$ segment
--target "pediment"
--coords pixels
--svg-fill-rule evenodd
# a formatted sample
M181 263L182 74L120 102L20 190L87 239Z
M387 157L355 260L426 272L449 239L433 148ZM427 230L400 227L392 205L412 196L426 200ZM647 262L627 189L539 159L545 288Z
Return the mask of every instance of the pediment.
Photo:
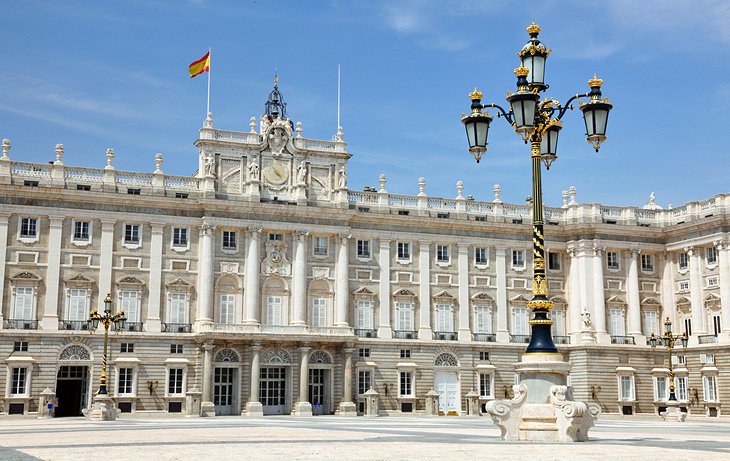
M401 289L394 292L393 296L396 297L400 296L401 297L416 297L416 294L410 290L406 289Z
M95 281L89 277L81 273L77 273L63 280L65 283L71 285L89 285L94 283Z
M16 274L8 278L12 281L21 281L34 282L38 282L42 280L42 278L36 274L28 271L24 271Z
M374 297L375 293L370 290L366 287L361 287L352 292L353 296L358 297Z
M443 290L433 295L433 299L435 300L439 299L448 301L453 303L454 299L455 300L454 296L453 296L445 290Z
M484 292L480 292L475 294L471 297L472 300L477 301L489 301L494 302L494 298L488 294Z
M136 277L132 276L126 276L119 278L116 283L120 285L145 285L144 281Z

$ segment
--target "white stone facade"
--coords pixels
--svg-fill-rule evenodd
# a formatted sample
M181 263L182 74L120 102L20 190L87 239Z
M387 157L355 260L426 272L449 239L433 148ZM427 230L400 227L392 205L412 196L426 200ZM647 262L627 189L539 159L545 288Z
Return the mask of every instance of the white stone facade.
M482 402L507 397L513 386L513 368L529 339L527 302L531 296L531 212L528 206L501 203L498 185L492 203L465 199L461 183L454 199L428 197L423 179L417 196L391 194L382 175L378 190L354 191L347 189L347 146L340 133L334 142L305 139L289 120L264 117L247 132L218 130L209 115L198 138L199 170L192 178L164 175L162 154L155 157L153 173L116 171L110 148L104 170L63 165L63 145L58 145L54 164L33 164L15 160L6 139L0 161L0 361L0 381L6 382L1 411L5 413L36 413L41 392L47 387L56 393L56 416L78 414L98 388L102 335L85 332L87 315L111 292L117 309L124 306L129 328L110 336L109 393L123 412L189 412L199 392L202 414L363 413L364 391L377 390L380 412L424 412L428 391L437 390L441 414L465 414L467 393L475 391ZM730 325L729 194L671 209L619 207L577 203L574 189L564 194L564 207L545 209L548 274L556 343L572 366L570 381L575 398L597 402L605 412L654 412L666 405L667 353L646 346L647 335L660 332L668 316L676 333L690 332L690 348L676 362L679 398L689 411L719 413L722 399L730 398L730 379L713 365L719 357L730 358Z

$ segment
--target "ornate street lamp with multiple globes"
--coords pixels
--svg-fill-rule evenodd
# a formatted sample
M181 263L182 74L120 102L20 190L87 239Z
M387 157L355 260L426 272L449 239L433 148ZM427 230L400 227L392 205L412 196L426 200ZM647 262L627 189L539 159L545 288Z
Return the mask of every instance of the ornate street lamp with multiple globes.
M497 116L505 119L523 139L531 145L532 170L533 254L533 297L528 304L535 316L529 321L532 335L526 353L557 353L551 334L551 321L548 314L553 304L548 297L545 263L541 174L541 162L548 170L557 157L557 143L562 124L561 119L569 109L573 110L572 102L578 99L585 123L587 141L598 151L601 145L606 139L606 128L609 112L613 106L606 98L602 98L601 88L603 81L595 76L587 82L591 91L571 97L563 104L556 100L548 97L541 100L540 93L549 88L544 79L546 59L551 52L538 38L541 28L533 22L527 29L530 39L518 54L521 64L514 72L517 77L517 89L516 93L508 92L507 98L510 108L506 110L497 104L481 104L483 93L476 89L469 95L471 102L471 114L462 114L462 121L465 126L470 151L478 163L487 149L489 126L493 119L485 109L492 108L497 109Z
M665 331L662 335L658 336L652 333L649 339L650 347L655 348L658 343L661 347L662 345L669 351L669 402L677 402L675 390L674 375L672 360L674 346L677 340L681 341L682 346L686 349L688 342L688 336L686 331L681 335L676 335L672 333L672 323L668 316L664 323Z
M107 293L104 303L104 311L101 315L96 308L90 313L88 321L90 333L94 333L101 322L104 328L104 340L102 360L102 365L98 395L108 395L107 384L107 360L108 338L109 329L113 325L117 331L124 329L125 323L127 319L122 309L112 315L112 300L111 293Z

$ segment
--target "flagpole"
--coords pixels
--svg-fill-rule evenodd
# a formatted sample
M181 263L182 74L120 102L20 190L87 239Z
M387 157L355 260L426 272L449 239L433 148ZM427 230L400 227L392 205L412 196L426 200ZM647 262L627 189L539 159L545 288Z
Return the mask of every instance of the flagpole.
M337 130L341 129L340 128L340 73L341 65L338 64L338 77L337 98Z
M207 103L206 118L210 111L210 89L211 73L211 69L212 65L211 60L212 56L211 51L211 47L209 47L209 67L208 72L207 93Z

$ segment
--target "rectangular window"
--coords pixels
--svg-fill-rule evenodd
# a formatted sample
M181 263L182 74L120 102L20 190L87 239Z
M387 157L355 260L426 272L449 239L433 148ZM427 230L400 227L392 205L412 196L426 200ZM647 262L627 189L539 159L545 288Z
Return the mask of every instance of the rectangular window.
M566 336L566 324L565 319L566 313L564 309L551 309L549 315L553 322L552 330L552 334L556 336Z
M173 246L178 247L186 247L188 244L188 228L173 228Z
M119 295L120 297L120 306L124 311L128 322L139 322L140 316L140 312L141 292L134 290L122 290Z
M400 260L411 260L410 242L397 242L397 258Z
M549 252L548 255L548 269L551 270L559 271L560 269L560 254L555 252Z
M481 248L475 248L475 264L480 265L487 265L488 263L487 248L483 248L479 247Z
M371 388L372 378L371 370L359 370L358 373L358 395L363 395Z
M482 398L493 398L492 391L492 374L480 373L479 376L479 396Z
M168 395L183 395L183 368L169 368Z
M625 331L624 310L619 308L609 308L609 335L614 336L625 336Z
M15 287L15 301L12 318L15 320L34 320L33 306L35 297L34 292L34 287Z
M141 189L137 188L128 188L127 193L130 195L140 195L141 191Z
M447 245L437 245L437 262L448 263L450 259L449 258L449 246Z
M711 247L706 248L706 259L707 265L713 265L717 264L717 248L713 246Z
M704 392L704 402L717 402L717 395L716 376L703 376Z
M528 312L526 307L513 307L512 311L513 315L512 318L513 322L512 327L512 335L529 335L528 320Z
M654 401L666 401L668 397L668 379L664 375L660 377L654 377Z
M488 361L490 360L488 351L479 351L479 360L482 361Z
M679 287L679 291L689 291L689 282L687 281L680 281L678 285Z
M181 344L171 344L170 347L170 353L175 354L182 354L183 352L183 345Z
M612 251L607 251L606 253L607 263L607 267L608 269L617 270L619 269L619 263L618 252Z
M74 230L73 241L88 241L90 236L90 223L87 221L74 221Z
M368 240L357 240L357 257L360 258L367 259L371 258L370 241Z
M654 272L653 255L649 254L648 254L641 254L641 259L642 271L647 272Z
M175 198L178 199L185 199L189 198L189 194L187 193L181 193L177 192L176 194L175 192Z
M643 334L648 337L652 335L659 335L659 313L655 310L643 310Z
M88 303L88 290L86 289L72 288L68 290L69 295L68 314L67 320L74 321L86 321L88 317L87 307Z
M688 254L686 253L679 253L678 258L678 262L679 270L687 270L688 266Z
M413 307L412 303L408 302L396 302L396 309L397 313L396 324L396 330L407 331L414 331L414 322Z
M520 269L525 267L525 254L524 250L512 250L512 267Z
M692 336L693 333L692 328L692 322L690 317L684 319L684 323L685 331L686 332L688 336Z
M283 234L275 233L270 233L269 236L269 240L272 241L282 241L283 239Z
M322 327L326 325L326 316L327 306L325 298L314 298L312 301L312 327Z
M91 186L89 185L77 184L76 189L76 190L83 191L91 191Z
M187 293L179 292L169 293L169 299L168 322L174 324L186 324L187 322L188 301L187 297Z
M677 400L682 401L688 401L688 377L675 377L675 388L676 396Z
M373 328L373 310L372 301L368 300L361 300L363 299L357 301L357 328L362 329L369 330Z
M314 237L313 241L314 247L314 255L319 256L327 256L328 252L328 239L325 237Z
M12 368L12 378L10 394L13 395L26 395L27 391L28 368L24 367L19 367L17 368Z
M411 358L411 350L409 349L401 349L400 352L400 358Z
M717 336L722 332L721 323L721 315L716 314L711 316L712 320L713 333L716 337Z
M282 298L279 296L268 296L267 301L266 321L268 325L282 325L282 317L281 313L282 303Z
M123 342L120 346L120 353L133 353L134 351L134 343L130 343Z
M37 218L21 218L20 237L37 237Z
M400 378L399 395L402 397L409 397L413 396L413 372L407 371L401 371L400 374Z
M222 236L222 248L229 250L236 250L237 246L236 231L223 231Z
M219 301L219 317L218 322L224 324L230 324L234 323L235 307L235 294L220 294Z
M620 400L625 401L632 401L635 399L634 394L634 376L620 376Z
M475 333L491 334L493 321L492 320L492 313L491 309L487 306L482 305L480 306L475 306Z
M717 277L708 277L706 280L707 287L709 288L713 288L719 286L719 278Z
M133 382L134 368L118 368L118 384L117 393L120 395L128 395L133 394Z
M361 357L365 358L370 357L370 349L368 348L359 348L358 352L358 356Z
M15 341L14 344L14 349L13 347L14 352L27 352L28 350L28 345L29 345L28 341Z
M449 304L436 304L436 311L437 315L436 320L436 332L454 332L454 324L453 305Z
M125 226L124 243L129 244L138 244L140 241L140 226L137 224L127 224Z

